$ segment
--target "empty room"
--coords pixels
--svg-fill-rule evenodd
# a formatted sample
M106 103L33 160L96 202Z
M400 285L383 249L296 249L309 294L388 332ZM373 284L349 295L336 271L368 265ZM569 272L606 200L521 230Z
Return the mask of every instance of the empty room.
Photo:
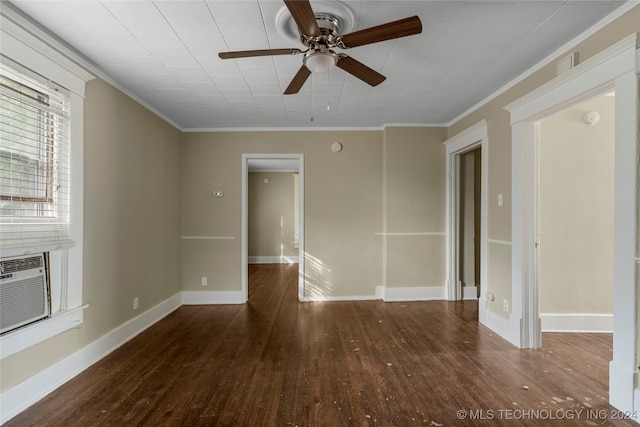
M259 426L639 425L640 419L640 86L640 2L633 0L394 1L218 0L0 0L0 424L8 426L110 426L114 425Z

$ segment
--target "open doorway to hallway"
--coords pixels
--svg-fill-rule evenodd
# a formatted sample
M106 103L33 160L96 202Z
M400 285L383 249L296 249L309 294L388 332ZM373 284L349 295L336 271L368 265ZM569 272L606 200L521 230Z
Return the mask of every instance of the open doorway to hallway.
M248 261L251 275L251 267L260 264L296 264L296 269L299 259L299 222L297 205L298 193L298 171L264 170L254 170L250 168L248 176ZM249 299L253 293L251 276L249 282Z
M458 258L459 277L462 293L462 299L476 299L480 297L481 291L480 281L481 271L480 255L481 217L480 209L481 205L481 147L472 150L459 155L458 182L460 186L458 222L459 235Z
M304 298L305 275L304 270L304 154L242 154L242 218L241 222L242 232L242 290L246 302L249 298L249 263L298 263L298 299Z

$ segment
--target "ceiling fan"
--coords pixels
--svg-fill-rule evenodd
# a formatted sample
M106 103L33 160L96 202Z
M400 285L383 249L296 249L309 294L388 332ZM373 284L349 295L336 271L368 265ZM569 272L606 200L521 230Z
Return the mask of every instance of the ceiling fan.
M281 55L294 55L303 54L303 64L283 94L297 94L313 71L320 74L325 73L334 65L349 73L372 86L376 86L384 81L386 77L362 63L343 53L335 53L334 48L346 49L422 33L422 24L418 16L410 17L342 35L339 34L340 22L338 18L328 13L319 13L315 14L308 0L283 0L296 24L300 35L300 40L307 50L302 50L297 48L252 50L223 52L218 53L221 59L229 59L251 57Z

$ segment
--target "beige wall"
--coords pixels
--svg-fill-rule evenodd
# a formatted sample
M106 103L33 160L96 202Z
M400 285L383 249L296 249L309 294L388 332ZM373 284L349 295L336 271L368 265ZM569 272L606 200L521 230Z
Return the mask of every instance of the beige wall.
M383 239L386 263L386 276L383 282L389 287L444 286L446 273L445 268L445 149L444 144L446 129L419 127L410 128L390 127L385 130L384 168L385 182L385 217L384 232L391 234Z
M85 147L84 166L84 250L83 301L91 306L84 311L84 323L81 329L71 330L2 360L0 367L1 390L6 390L87 345L141 313L180 291L180 152L179 148L180 132L102 80L92 80L86 87L84 140ZM139 297L139 311L132 310L134 297Z
M248 178L248 257L262 257L298 256L298 250L295 246L295 222L294 211L295 197L294 174L290 172L250 172ZM269 179L266 184L264 179Z
M222 240L182 240L182 290L241 291L241 159L243 153L304 153L306 285L307 296L367 296L375 294L375 286L380 283L381 241L374 235L381 230L382 194L382 131L275 131L271 132L234 132L190 133L184 134L182 148L182 235L187 236L224 236L232 239ZM343 150L337 153L331 152L330 145L337 140L343 144ZM225 191L223 198L211 198L213 188ZM209 276L209 286L204 289L201 285L201 276Z
M448 128L447 139L484 119L488 120L488 220L488 237L489 241L488 260L488 290L496 295L495 301L487 303L489 310L506 318L506 314L502 310L502 300L507 299L511 302L511 190L511 131L508 112L504 110L505 106L556 77L556 60L551 62L508 90L462 118ZM584 61L628 36L640 31L640 6L638 6L570 50L579 52L580 61ZM504 200L503 206L499 207L496 202L498 194L503 194ZM562 58L571 52L566 52L557 57ZM499 246L508 246L508 250Z
M183 236L229 237L229 239L183 240L182 290L211 290L240 291L240 259L241 157L243 153L303 153L305 157L305 264L307 297L374 296L376 286L385 282L390 286L444 286L445 268L444 209L444 128L390 128L380 131L251 132L185 133L182 151L183 172ZM386 220L386 233L436 233L436 235L383 238L383 209ZM342 142L345 148L337 154L330 150L331 142ZM209 195L214 188L225 191L225 198L217 199ZM200 277L208 275L210 286L202 289ZM386 264L381 266L382 250L386 251Z
M590 100L542 121L540 127L540 253L539 277L540 295L540 313L588 313L611 314L613 310L613 216L615 124L615 97L605 96ZM591 127L583 122L583 114L588 111L597 111L600 115L600 121Z

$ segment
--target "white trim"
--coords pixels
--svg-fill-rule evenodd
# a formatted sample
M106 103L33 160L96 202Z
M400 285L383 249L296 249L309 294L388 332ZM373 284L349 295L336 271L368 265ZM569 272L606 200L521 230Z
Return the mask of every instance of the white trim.
M378 293L378 287L376 287L376 295L366 295L344 296L337 296L317 295L313 295L305 297L299 300L302 302L324 302L347 301L364 301L379 300L381 299Z
M488 243L494 244L505 245L511 246L513 244L511 243L513 242L509 241L494 239L487 239Z
M637 195L638 177L637 173L639 112L638 87L638 69L640 52L636 51L637 33L628 37L529 94L504 107L511 112L512 136L512 312L510 318L511 330L516 331L515 342L522 348L540 346L540 325L537 302L538 293L537 270L538 254L537 247L537 187L536 148L539 138L538 129L540 120L571 105L613 89L616 93L615 122L614 254L613 325L613 359L610 364L609 389L610 405L624 411L632 411L634 403L638 331L637 324L636 251L638 204Z
M175 310L180 307L181 295L178 293L173 296L109 332L95 341L19 384L3 392L0 396L0 425L5 423L83 371Z
M636 68L636 47L637 33L627 37L570 70L539 87L504 107L511 113L510 124L514 124L526 120L539 120L556 112L563 110L576 103L576 98L587 99L603 92L603 87L611 84L614 79ZM556 90L563 91L556 95ZM563 102L558 98L564 98Z
M299 262L299 256L248 256L248 264L291 264Z
M464 285L466 286L462 286L462 300L478 300L477 291L478 293L478 287L475 285Z
M76 308L55 313L49 318L5 334L0 337L0 359L3 359L58 334L74 328L78 328L82 326L83 318L83 310L89 307L89 304Z
M441 286L427 286L405 287L401 287L387 286L382 293L382 298L384 302L405 301L418 301L441 300L446 300L447 298L446 286L439 285Z
M293 159L298 161L298 210L299 214L298 221L299 230L298 243L298 258L299 262L298 271L298 299L303 302L305 295L305 224L305 200L304 196L305 192L304 173L304 154L288 153L247 154L242 154L241 173L241 274L241 291L245 302L248 301L248 271L247 266L249 262L248 255L248 186L249 160L256 159L266 160Z
M95 79L93 75L81 67L41 40L36 38L24 28L16 23L16 14L10 9L5 9L3 4L2 21L0 44L3 55L18 63L51 80L81 97L84 97L85 83L90 80Z
M381 285L375 287L375 295L377 300L382 300L384 296L385 290L385 286Z
M576 314L572 313L568 314L546 314L540 313L541 328L542 332L564 332L599 333L613 333L613 314Z
M436 127L447 127L447 125L440 123L385 123L380 126L360 127L356 126L332 127L295 126L289 127L249 127L245 128L241 127L198 128L192 128L180 129L184 132L273 132L284 132L289 131L293 132L308 131L312 132L319 131L335 132L346 131L383 131L391 127L433 128Z
M445 141L446 153L446 235L447 299L452 300L458 300L462 298L462 291L459 284L458 222L459 208L459 156L477 147L481 147L481 176L480 237L480 269L481 273L480 284L481 289L486 290L488 282L487 270L488 262L488 191L489 155L488 124L487 120L482 120Z
M234 236L181 236L181 239L186 240L234 240L237 238Z
M514 328L513 317L512 313L507 320L503 317L487 308L486 313L486 326L510 343L519 348L519 329Z
M609 403L613 406L621 411L638 414L638 406L634 406L635 392L636 382L635 378L636 374L635 369L630 369L615 359L615 347L614 350L614 358L609 365ZM614 341L616 332L614 329ZM635 422L639 421L636 417ZM614 324L615 322L615 313L614 315Z
M377 236L394 237L404 237L425 236L445 236L447 232L377 232L373 234Z
M247 301L241 291L182 291L181 302L184 305L211 305L234 304L243 304Z
M47 243L40 243L36 245L26 246L4 246L0 247L0 258L4 258L47 252L56 251L70 248L74 246L75 242L71 240L62 240L64 241L59 241Z

